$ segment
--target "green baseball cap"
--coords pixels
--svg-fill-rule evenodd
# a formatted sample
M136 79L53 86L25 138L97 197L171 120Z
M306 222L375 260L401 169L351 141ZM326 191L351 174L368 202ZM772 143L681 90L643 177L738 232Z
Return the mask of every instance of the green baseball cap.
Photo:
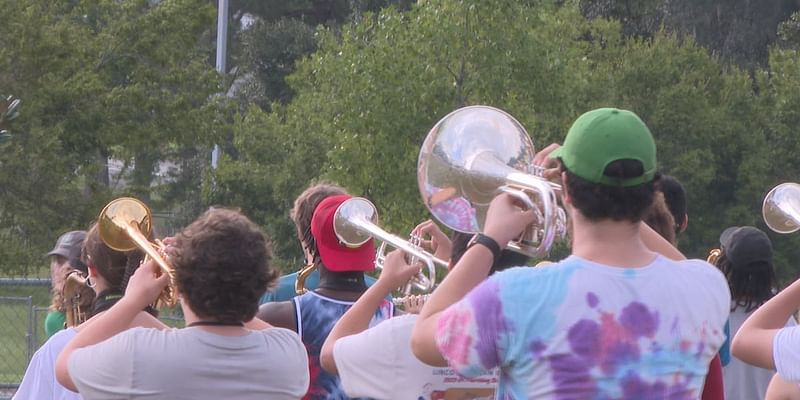
M576 120L570 129L562 146L551 153L549 158L560 158L566 169L578 176L591 182L604 185L629 187L648 182L654 178L656 171L656 146L651 133L645 124L637 115L630 111L612 108L600 108L585 113ZM641 175L622 179L605 175L604 171L611 162L625 159L637 160L642 163L643 171Z

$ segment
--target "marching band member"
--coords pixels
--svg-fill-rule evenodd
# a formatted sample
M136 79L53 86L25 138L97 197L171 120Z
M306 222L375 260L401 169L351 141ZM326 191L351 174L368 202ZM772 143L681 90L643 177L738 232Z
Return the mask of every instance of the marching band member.
M727 337L734 337L742 324L756 309L773 296L777 286L772 258L772 245L767 235L757 228L749 226L725 228L720 237L720 255L711 261L723 272L728 281L732 298ZM721 352L727 362L723 370L725 381L725 398L729 400L757 400L764 399L768 385L775 371L748 365L736 358L729 355L729 340L727 340ZM795 326L793 319L789 317L784 326Z
M302 243L304 236L308 235L307 230L301 230L301 226L309 227L314 207L323 199L330 196L347 194L345 189L336 185L324 183L314 184L315 190L305 193L312 198L305 200L302 196L297 199L291 212L291 217L294 222L297 229L297 237ZM296 291L297 281L299 273L296 272L280 276L277 286L273 289L265 293L258 303L263 304L270 302L280 302L290 300L299 294ZM318 269L314 269L303 281L303 287L308 290L313 290L318 288L320 280L320 273ZM375 283L375 279L369 276L365 276L365 282L368 287ZM308 202L314 206L301 209L300 205ZM301 211L306 211L309 215L301 215ZM304 223L298 223L298 221L307 221ZM304 247L304 253L308 253Z
M461 379L451 368L438 368L423 364L412 353L410 345L411 332L417 316L413 313L395 317L368 329L369 320L385 295L407 283L420 269L419 265L411 266L406 263L400 250L388 254L377 283L369 289L337 323L323 346L321 360L323 368L340 376L344 390L349 396L382 399L420 399L424 400L450 398L494 398L497 377L490 373L474 379ZM426 221L415 228L414 232L420 237L425 234L430 235L435 258L449 260L451 253L457 258L464 249L452 248L458 241L451 242L432 221ZM506 250L503 258L493 267L499 271L510 265L520 265L526 263L527 257ZM473 235L455 234L469 238ZM466 241L462 241L462 247L466 247Z
M724 341L723 326L728 314L730 295L721 272L701 260L675 261L651 250L646 241L659 240L668 246L668 255L678 251L640 222L643 214L652 202L656 175L656 153L653 138L645 124L631 111L606 108L587 112L575 121L562 148L553 144L535 157L539 166L550 154L560 165L562 200L571 215L573 232L572 256L546 268L519 268L503 271L484 281L485 276L502 249L536 218L533 210L520 210L506 193L495 198L488 209L483 232L478 234L466 253L424 306L412 333L412 349L421 361L434 365L449 365L465 376L474 376L497 366L501 372L497 395L518 398L699 398L709 363Z
M731 351L734 356L747 363L758 367L777 370L781 380L796 384L800 382L800 327L796 326L787 327L787 322L800 306L800 279L789 286L764 303L757 309L744 321L733 339ZM757 263L764 258L763 251L757 252L743 251L741 255L743 261L748 261ZM750 293L752 301L762 301L771 295L771 291L766 293L762 291L758 293ZM740 284L749 284L754 283L751 279ZM745 276L749 273L744 270L739 273ZM743 250L749 246L741 246ZM766 284L758 284L760 288ZM743 287L736 285L739 290ZM765 268L757 265L756 268ZM752 244L748 247L752 250Z
M110 249L101 239L96 224L85 234L81 234L86 240L82 243L81 258L86 262L88 275L87 284L96 294L89 316L97 318L121 298L127 284L127 279L140 264L144 254L138 250L125 253ZM81 325L58 331L52 336L38 349L29 363L21 384L14 396L14 400L71 400L81 398L75 391L66 388L56 380L54 372L57 357L69 342L74 339L78 332L85 328ZM166 328L166 326L149 313L142 311L142 306L128 326L133 327L138 326L154 328ZM114 371L113 368L106 372Z
M299 333L308 353L308 362L312 379L305 399L346 399L338 377L321 369L319 358L322 345L336 322L367 289L363 273L374 270L375 252L372 239L358 248L350 248L340 243L334 231L333 220L338 206L352 197L348 195L337 195L321 198L315 194L322 189L318 184L307 189L297 199L293 215L299 232L303 233L301 242L309 260L320 270L320 285L316 290L310 291L287 302L267 303L260 307L258 318L276 326L287 328ZM371 318L372 325L392 316L393 304L384 299Z
M86 236L86 231L70 231L60 236L52 250L46 254L51 258L50 268L51 272L52 296L51 304L46 315L44 325L46 337L49 338L57 332L65 328L65 312L62 293L63 279L66 275L63 270L70 267L85 270L85 266L80 259L82 245Z
M297 335L285 329L276 329L254 318L258 300L268 286L274 283L277 275L270 265L271 254L266 237L256 225L236 210L213 209L203 214L173 239L167 251L172 265L186 325L184 329L127 328L139 317L141 309L154 302L169 283L169 278L154 261L146 263L134 273L122 298L105 313L87 324L67 346L58 358L56 372L59 382L68 388L79 391L84 399L263 399L297 399L307 390L309 378L305 351Z

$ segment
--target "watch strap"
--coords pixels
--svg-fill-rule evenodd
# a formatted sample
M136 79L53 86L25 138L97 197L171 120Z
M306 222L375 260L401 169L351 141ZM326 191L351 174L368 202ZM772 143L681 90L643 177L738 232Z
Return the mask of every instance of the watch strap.
M496 261L500 258L501 252L501 248L497 242L492 238L482 233L477 233L473 238L468 248L478 244L482 245L487 248L492 252L494 261Z

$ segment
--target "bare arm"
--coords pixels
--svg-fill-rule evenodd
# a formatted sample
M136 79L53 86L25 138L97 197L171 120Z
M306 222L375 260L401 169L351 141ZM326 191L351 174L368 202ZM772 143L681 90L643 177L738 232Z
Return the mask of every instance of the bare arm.
M784 381L776 372L771 380L767 389L765 396L765 400L800 400L800 387L796 384L791 383Z
M645 245L652 251L660 254L670 259L677 261L686 260L686 257L675 247L671 243L665 239L644 222L640 222L640 235Z
M426 302L414 327L412 335L412 349L417 358L426 364L446 367L447 363L440 353L436 344L436 332L439 318L444 310L459 301L474 288L486 279L494 260L492 252L481 244L470 248ZM493 200L487 213L484 232L488 236L492 238L503 248L529 224L535 219L532 210L521 210L514 205L513 197L502 193Z
M323 368L330 373L337 374L338 372L333 352L333 348L336 341L341 338L359 333L367 329L376 309L380 306L384 298L396 288L404 283L397 284L389 279L385 278L386 271L383 271L377 282L371 286L339 320L334 327L328 336L321 350L320 361ZM396 251L387 255L387 266L391 257L396 253L400 254L402 259L402 254ZM420 269L416 268L413 272L414 273ZM410 270L412 267L406 265ZM410 279L410 274L406 280Z
M784 327L787 321L800 304L800 280L798 280L761 306L745 321L733 339L732 344L732 353L738 358L750 364L764 368L775 369L775 363L773 357L773 340L778 330Z

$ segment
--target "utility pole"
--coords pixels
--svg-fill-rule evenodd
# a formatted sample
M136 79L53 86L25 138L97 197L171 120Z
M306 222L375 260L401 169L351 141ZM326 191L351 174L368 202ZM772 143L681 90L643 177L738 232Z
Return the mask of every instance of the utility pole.
M228 26L228 0L219 0L218 5L217 43L216 60L216 70L220 73L224 75L226 72L227 36ZM211 156L211 165L213 169L217 169L220 155L220 148L218 144L215 144Z

